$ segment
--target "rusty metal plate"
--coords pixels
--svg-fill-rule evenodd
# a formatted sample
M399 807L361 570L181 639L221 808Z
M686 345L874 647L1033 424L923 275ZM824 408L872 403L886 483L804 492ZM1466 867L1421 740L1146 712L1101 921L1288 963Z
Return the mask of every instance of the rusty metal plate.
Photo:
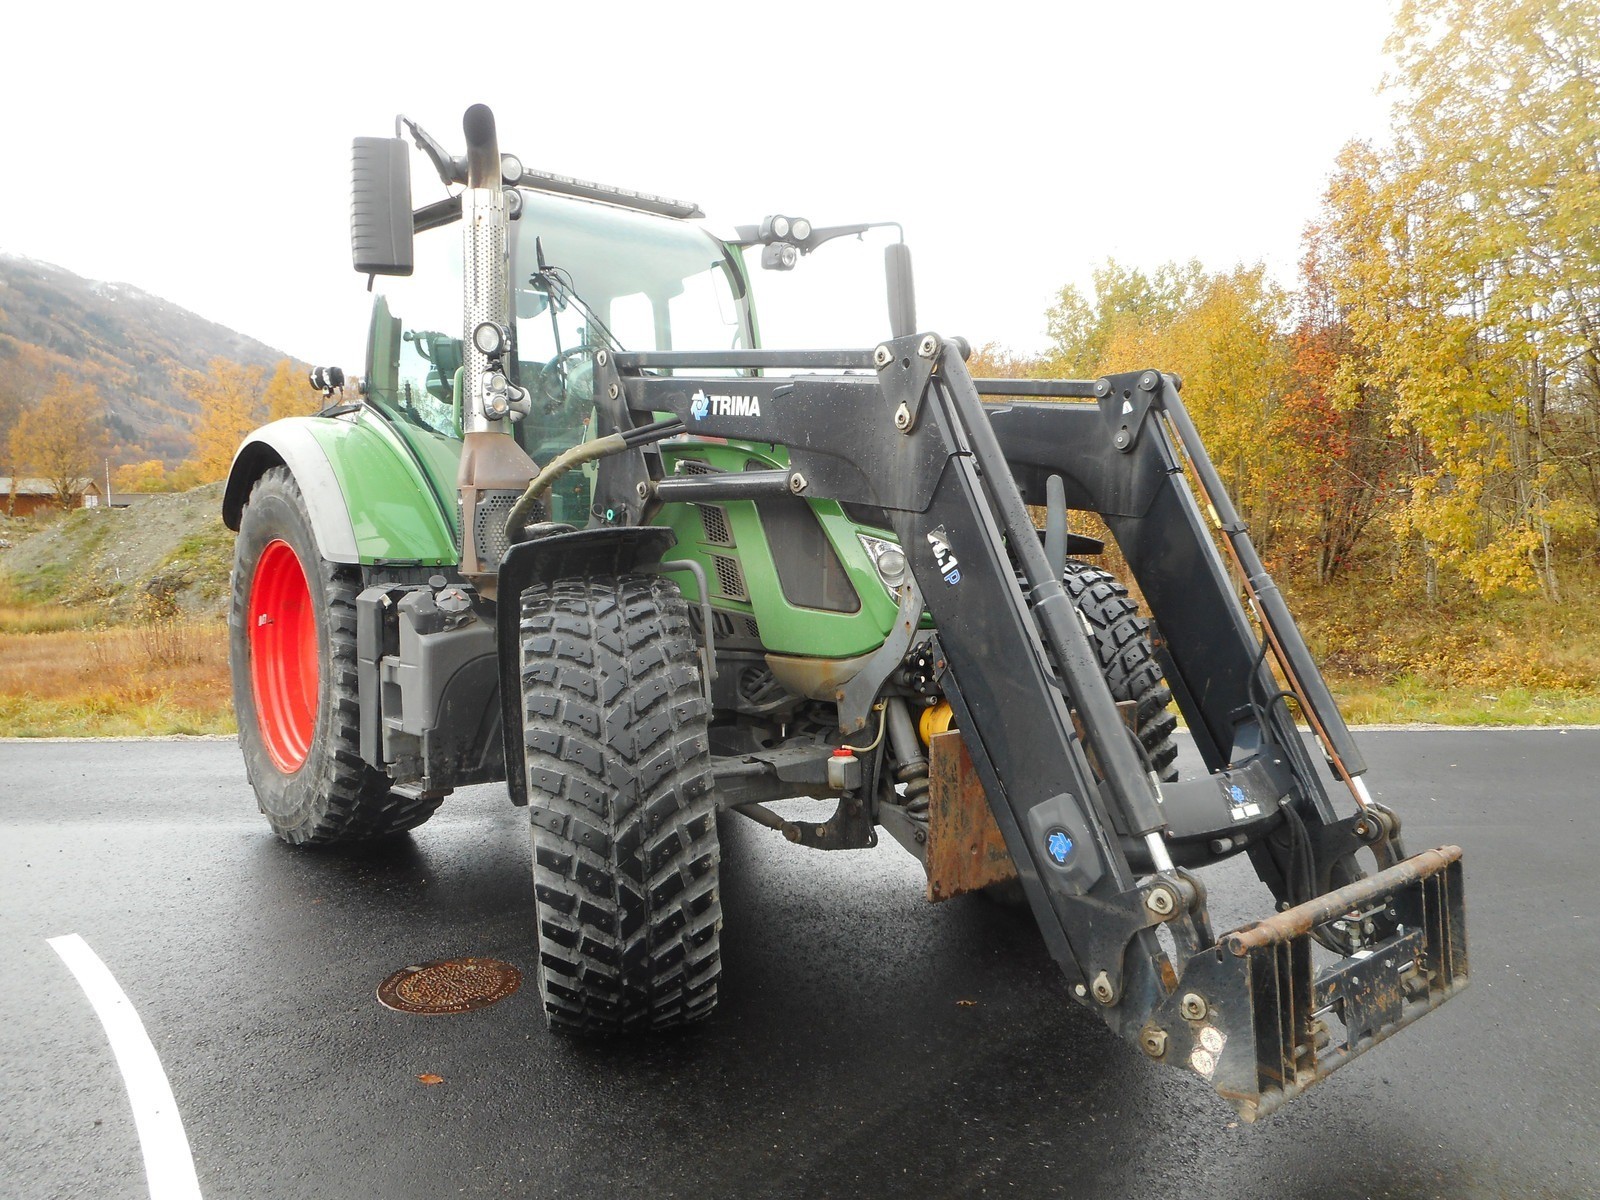
M938 901L974 891L988 885L1017 877L1015 869L959 730L934 735L929 744L929 826L926 859L929 900Z
M385 979L377 989L377 999L388 1008L413 1014L440 1015L468 1012L488 1006L514 993L521 985L521 974L514 966L496 959L467 957L408 966Z
M1017 873L959 730L952 730L934 735L929 743L929 825L925 864L928 876L928 899L942 901L1017 877ZM1132 702L1118 702L1117 709L1128 727L1137 732L1136 705ZM1075 710L1071 715L1081 739L1084 733ZM1089 764L1099 772L1091 752Z

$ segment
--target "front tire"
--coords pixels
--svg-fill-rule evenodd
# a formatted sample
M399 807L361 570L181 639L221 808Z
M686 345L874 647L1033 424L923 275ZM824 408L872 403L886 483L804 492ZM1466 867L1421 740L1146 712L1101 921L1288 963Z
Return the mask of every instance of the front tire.
M1150 633L1149 621L1142 617L1126 586L1109 572L1079 560L1066 561L1063 582L1070 600L1086 619L1092 632L1091 640L1108 687L1115 701L1135 703L1139 738L1159 778L1169 783L1177 778L1177 748L1173 740L1178 717L1171 711L1172 693L1165 683Z
M1135 703L1139 741L1162 782L1177 780L1177 748L1173 740L1177 719L1171 708L1173 696L1164 680L1146 618L1141 617L1127 587L1113 574L1081 560L1066 560L1062 581L1069 598L1088 623L1091 643L1114 701ZM980 888L980 893L1003 908L1026 909L1027 901L1019 879L1009 879Z
M425 822L440 805L440 797L419 798L392 791L390 778L367 765L360 754L355 632L355 599L362 585L358 568L327 562L320 557L303 495L288 468L274 467L257 479L241 517L231 581L230 664L239 742L259 807L279 837L293 844L325 844L369 839L405 832Z
M705 699L686 607L675 584L657 576L562 580L528 589L522 600L521 676L539 952L538 980L549 1023L593 1034L671 1027L702 1019L715 1007L720 966L719 854Z

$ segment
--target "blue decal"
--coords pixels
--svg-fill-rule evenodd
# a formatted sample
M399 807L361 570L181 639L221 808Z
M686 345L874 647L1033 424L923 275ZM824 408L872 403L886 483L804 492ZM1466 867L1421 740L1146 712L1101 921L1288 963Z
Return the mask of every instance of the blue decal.
M1245 792L1237 784L1231 784L1228 789L1234 805L1241 808L1249 802Z
M710 398L702 392L697 392L691 399L690 413L695 420L703 420L708 415L710 407Z
M1047 838L1047 850L1051 858L1060 866L1065 864L1073 849L1073 843L1070 837L1063 831L1058 829L1051 832Z
M951 571L944 576L944 579L947 584L953 586L960 583L961 575L959 569Z

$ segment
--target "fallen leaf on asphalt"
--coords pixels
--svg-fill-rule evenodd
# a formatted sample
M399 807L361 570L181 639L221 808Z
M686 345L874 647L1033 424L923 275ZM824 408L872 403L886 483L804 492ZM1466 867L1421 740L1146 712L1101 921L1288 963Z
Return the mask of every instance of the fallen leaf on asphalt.
M957 1006L966 1007L975 1007L978 1001L967 999L960 999L956 1001Z
M436 1074L428 1073L417 1075L417 1078L422 1084L430 1086L436 1085L444 1082L443 1077Z

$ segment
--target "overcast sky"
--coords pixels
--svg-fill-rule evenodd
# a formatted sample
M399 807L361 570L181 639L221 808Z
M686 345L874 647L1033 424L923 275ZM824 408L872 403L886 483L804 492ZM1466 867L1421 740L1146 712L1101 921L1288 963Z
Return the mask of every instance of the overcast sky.
M1031 351L1044 344L1044 310L1064 283L1087 285L1091 269L1109 256L1141 267L1194 256L1213 269L1262 260L1287 284L1336 152L1348 138L1383 136L1388 102L1378 95L1392 0L1323 4L1254 0L877 5L600 3L412 4L107 5L91 2L23 5L8 15L0 107L7 117L0 181L0 248L148 290L308 361L359 367L368 303L348 250L348 151L353 135L389 136L401 110L458 150L463 108L481 100L496 110L503 146L531 166L699 201L715 226L730 227L777 210L820 223L900 219L915 253L920 326ZM879 250L844 245L803 262L793 282L851 297L836 316L785 309L789 337L836 343L847 324L861 345L887 332L879 283L846 283L862 261L881 272ZM417 180L417 203L436 198L430 180Z

